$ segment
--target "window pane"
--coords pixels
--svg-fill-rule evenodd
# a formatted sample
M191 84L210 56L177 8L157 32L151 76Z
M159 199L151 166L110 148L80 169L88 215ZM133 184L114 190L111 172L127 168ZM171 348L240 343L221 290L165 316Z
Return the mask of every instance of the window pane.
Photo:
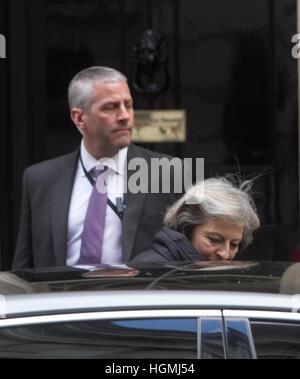
M300 324L295 323L277 322L260 322L256 321L251 323L252 333L256 350L257 358L268 359L300 359Z
M251 342L251 336L250 331L249 324L247 319L235 319L225 318L225 325L227 337L228 353L228 359L250 359L254 358L253 344Z
M77 358L98 358L123 359L127 358L136 359L156 358L167 359L197 359L197 319L150 319L148 320L114 320L88 321L33 325L21 327L7 328L0 329L0 358Z
M224 359L224 348L222 327L222 323L220 318L204 318L200 320L200 358L205 359Z

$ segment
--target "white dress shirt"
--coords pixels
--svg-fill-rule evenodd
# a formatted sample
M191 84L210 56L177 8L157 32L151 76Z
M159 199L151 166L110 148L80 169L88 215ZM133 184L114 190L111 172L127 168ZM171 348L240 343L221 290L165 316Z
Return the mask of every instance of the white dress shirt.
M83 228L89 200L93 187L86 176L79 160L75 177L70 205L68 223L67 260L67 265L72 266L76 266L80 255L81 239ZM118 215L107 204L104 235L102 251L102 258L100 263L109 264L114 264L121 263L122 257L121 237L122 233L122 223ZM107 196L116 206L116 198L121 198L123 203L124 182L127 153L128 147L122 149L113 157L109 159L101 159L102 164L108 166L107 175ZM100 162L90 155L85 148L82 140L81 147L81 157L85 168L88 173Z

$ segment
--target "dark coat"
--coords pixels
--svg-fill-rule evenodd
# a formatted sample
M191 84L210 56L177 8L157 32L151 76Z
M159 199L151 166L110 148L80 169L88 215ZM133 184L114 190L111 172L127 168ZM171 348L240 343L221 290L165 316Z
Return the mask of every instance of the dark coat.
M184 261L194 261L205 260L187 238L183 234L172 229L166 226L164 226L161 230L156 233L153 239L153 247L137 256L131 263L150 262Z
M64 266L66 262L67 246L67 229L69 208L75 174L79 156L79 148L73 153L37 164L26 169L23 178L23 188L19 232L16 249L12 267L14 269L38 267ZM122 245L123 251L123 262L128 262L141 252L151 248L153 236L163 226L163 216L167 207L171 205L181 194L174 194L173 187L169 193L132 193L128 192L124 194L124 202L126 206L123 217ZM171 157L145 149L131 144L128 149L128 161L133 158L143 158L149 166L152 158ZM128 180L133 173L128 172Z

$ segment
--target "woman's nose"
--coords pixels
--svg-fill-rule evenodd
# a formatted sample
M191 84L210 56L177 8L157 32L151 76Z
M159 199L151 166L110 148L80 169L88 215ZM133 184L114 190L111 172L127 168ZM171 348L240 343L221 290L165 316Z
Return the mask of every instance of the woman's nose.
M218 248L216 252L217 255L223 260L229 260L230 258L230 246L226 244L224 244Z

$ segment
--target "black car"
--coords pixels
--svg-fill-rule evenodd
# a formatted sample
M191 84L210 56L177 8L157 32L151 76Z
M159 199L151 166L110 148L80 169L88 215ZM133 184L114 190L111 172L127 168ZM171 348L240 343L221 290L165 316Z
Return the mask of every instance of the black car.
M251 358L300 358L300 263L282 262L237 262L205 262L154 264L142 264L133 266L100 267L89 270L67 267L23 270L0 273L0 358L59 358L146 359Z

